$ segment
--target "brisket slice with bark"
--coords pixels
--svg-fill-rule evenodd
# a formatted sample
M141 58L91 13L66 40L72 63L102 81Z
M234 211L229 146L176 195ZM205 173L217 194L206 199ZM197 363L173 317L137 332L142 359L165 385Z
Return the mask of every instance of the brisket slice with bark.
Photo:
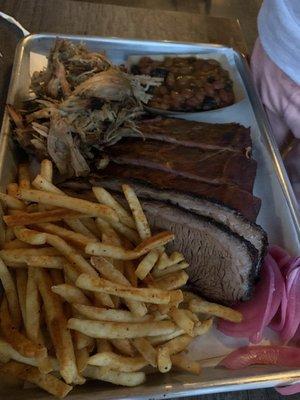
M252 192L256 171L256 163L253 159L249 159L241 154L229 151L225 149L205 151L198 148L187 147L165 142L163 143L153 140L142 141L135 138L129 138L122 141L107 149L108 154L111 160L120 164L140 166L171 173L201 182L213 184L234 184L239 186L245 190Z
M207 217L200 216L162 202L150 201L142 201L142 205L153 231L169 230L175 234L175 240L168 247L168 251L181 251L189 264L188 271L190 278L188 285L211 300L225 304L230 304L242 300L246 300L250 298L256 273L257 257L257 250L246 240L233 232L227 227Z
M220 150L224 149L250 155L252 146L250 133L250 129L236 123L220 124L214 124L171 118L143 120L136 125L141 134L133 130L126 130L122 136L125 137L136 137L173 143L189 147L197 147L203 150Z
M151 185L143 184L134 180L109 176L109 177L98 178L90 180L93 186L101 186L111 191L121 192L121 185L125 183L131 185L140 199L153 200L157 200L174 205L201 216L211 218L217 222L225 225L231 230L251 243L258 250L258 263L256 267L258 273L261 262L266 252L267 244L267 235L261 227L255 223L250 221L236 211L222 204L206 198L202 196L201 197L174 190L159 190Z
M143 167L125 166L112 163L108 163L110 164L103 170L93 174L91 176L102 178L119 178L121 183L123 179L134 183L138 183L165 191L174 191L186 194L194 198L207 198L232 208L238 211L248 219L252 221L255 221L260 209L261 200L236 186L223 184L224 185L215 185L186 178L157 170L153 170Z

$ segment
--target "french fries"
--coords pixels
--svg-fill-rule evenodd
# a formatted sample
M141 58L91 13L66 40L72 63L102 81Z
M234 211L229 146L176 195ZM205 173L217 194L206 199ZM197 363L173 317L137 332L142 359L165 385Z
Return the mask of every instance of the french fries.
M152 318L148 315L142 317L134 315L132 312L126 310L122 310L108 309L85 305L81 301L81 304L73 304L73 306L78 312L82 317L93 320L105 321L116 322L141 322L148 321ZM52 289L55 293L55 290L52 286Z
M157 366L157 351L152 345L146 338L134 338L133 340L132 338L132 343L137 350L150 365L156 368Z
M130 214L114 199L112 195L103 188L101 187L93 187L93 192L95 196L99 202L108 206L112 208L117 214L121 222L128 227L133 229L137 228L134 220Z
M241 322L243 317L241 313L230 308L217 304L208 302L200 298L196 299L192 299L189 303L189 309L194 312L206 314L215 316L233 322L237 323Z
M86 320L75 318L71 318L68 322L68 328L76 330L87 335L95 338L120 339L150 336L156 336L171 333L176 329L175 325L170 321L162 321L137 323L109 322Z
M3 286L7 299L9 312L11 316L14 325L18 328L21 323L21 312L20 310L18 296L15 284L11 274L7 267L4 263L0 257L0 280Z
M119 385L131 387L140 385L144 382L146 377L144 372L121 372L112 370L106 367L102 367L88 366L84 371L84 376L92 379L99 380Z
M172 362L170 356L169 350L166 346L162 346L158 348L157 362L158 370L162 373L164 373L169 372L172 366Z
M135 273L140 280L143 280L148 274L151 271L159 257L159 252L156 250L152 250L147 254L139 264L135 272Z
M89 216L98 217L102 217L107 220L118 221L117 215L111 208L104 205L99 204L76 198L72 198L66 195L50 193L38 190L29 190L21 189L18 194L19 199L27 201L31 201L47 205L53 205L53 206L66 208L71 210L86 214Z
M143 357L127 357L116 354L112 352L102 352L96 354L89 358L88 363L89 365L93 365L103 367L107 367L113 369L114 371L127 372L134 372L138 371L144 367L148 364Z
M131 300L147 302L155 304L168 304L170 301L170 294L166 291L158 289L146 288L135 288L113 283L107 280L102 278L94 277L88 274L81 274L76 281L76 285L80 288L87 290L114 295Z
M135 193L132 188L128 185L122 185L122 188L127 201L133 215L135 221L136 227L141 239L143 240L148 238L151 237L151 233L149 225L140 203Z
M184 353L194 338L210 331L215 316L237 322L241 321L240 314L226 307L207 302L195 295L185 293L181 290L189 278L185 270L189 266L180 252L168 254L164 246L174 239L172 232L161 232L151 236L151 230L138 198L130 186L123 185L124 194L128 204L128 210L106 190L100 187L93 187L94 197L73 197L64 193L52 183L53 167L49 159L41 162L40 173L31 183L28 164L19 166L18 183L9 184L6 194L0 194L0 199L9 210L3 219L7 227L4 235L6 240L0 251L0 279L4 289L4 295L0 309L0 373L33 383L58 397L65 397L75 384L83 384L87 378L130 387L144 383L146 376L143 367L151 366L163 374L175 368L196 374L202 372L199 363L188 359ZM55 376L49 372L55 371Z
M164 245L168 243L174 239L174 234L167 232L162 232L145 240L140 244L133 250L127 250L121 247L113 246L104 244L99 242L97 243L91 243L86 246L85 250L87 254L107 257L115 259L124 260L133 260L138 258L146 254L150 251L160 246Z
M36 367L29 366L15 361L9 361L8 363L0 365L0 372L13 376L36 385L47 391L57 397L63 398L72 390L72 386L66 384L54 376L50 374L44 374L39 371Z

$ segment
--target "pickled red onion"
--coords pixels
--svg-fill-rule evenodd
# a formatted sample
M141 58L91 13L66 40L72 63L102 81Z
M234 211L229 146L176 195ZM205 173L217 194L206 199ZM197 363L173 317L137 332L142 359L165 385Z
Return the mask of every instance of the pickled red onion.
M289 395L296 394L300 392L300 385L298 382L297 384L293 384L288 386L281 387L277 387L276 390L276 391L282 395Z
M300 348L295 347L273 346L247 346L238 349L234 351L224 358L219 364L219 366L223 366L229 369L237 369L244 368L251 365L273 365L289 367L293 368L293 367L297 368L300 367Z
M233 309L240 311L243 315L243 321L237 324L229 321L219 320L218 329L225 334L234 337L248 337L252 343L257 343L261 341L264 328L269 324L277 312L280 304L281 296L284 290L284 282L277 265L271 256L267 255L263 264L261 274L261 278L255 289L253 297L250 301L237 304ZM275 290L279 296L274 296Z

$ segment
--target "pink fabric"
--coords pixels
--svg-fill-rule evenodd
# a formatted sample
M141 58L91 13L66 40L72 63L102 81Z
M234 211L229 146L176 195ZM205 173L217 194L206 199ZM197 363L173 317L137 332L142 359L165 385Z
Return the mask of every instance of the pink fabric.
M251 58L251 67L256 88L261 98L267 112L275 138L279 147L283 144L290 130L295 137L300 139L300 86L289 78L280 68L278 68L265 52L259 39L257 39ZM296 196L300 203L300 140L296 142L293 150L286 157L285 164L293 186Z

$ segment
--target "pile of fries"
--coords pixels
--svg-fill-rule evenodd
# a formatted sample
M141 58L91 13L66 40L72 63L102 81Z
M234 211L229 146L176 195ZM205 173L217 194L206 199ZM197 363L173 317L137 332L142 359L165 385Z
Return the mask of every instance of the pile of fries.
M128 207L123 205L102 187L93 187L93 201L67 195L52 183L52 163L45 159L41 164L40 174L31 181L28 165L20 164L18 172L18 182L8 184L6 193L1 193L0 198L6 213L3 217L5 224L5 240L0 251L0 279L4 288L0 309L0 372L35 384L58 397L65 397L74 386L83 384L89 379L98 380L126 386L134 386L145 382L146 372L156 369L163 374L175 367L198 375L201 371L200 363L188 359L186 349L194 338L209 331L215 315L238 323L242 319L240 314L228 308L207 302L195 295L181 290L189 278L185 270L188 266L183 255L177 252L168 255L164 246L174 238L171 232L163 232L153 235L140 203L131 187L124 185L123 190Z

